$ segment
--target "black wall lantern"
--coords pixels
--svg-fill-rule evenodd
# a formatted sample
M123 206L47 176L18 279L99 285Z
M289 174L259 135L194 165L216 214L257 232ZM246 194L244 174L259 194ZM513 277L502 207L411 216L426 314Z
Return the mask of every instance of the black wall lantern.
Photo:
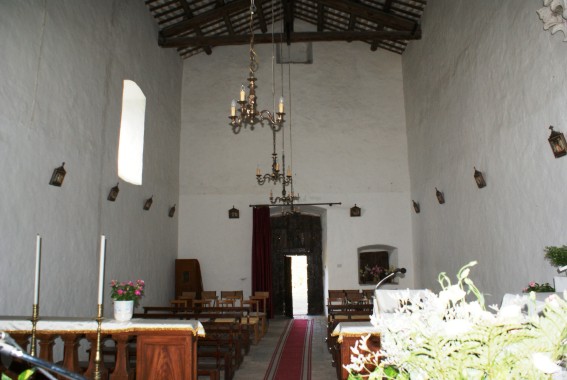
M234 204L233 206L228 212L229 219L238 219L239 217L239 210L234 207Z
M119 192L119 189L118 184L119 186L118 182L110 191L106 200L114 202L116 199Z
M475 171L474 174L474 178L478 188L483 188L486 186L486 182L482 173L475 168L477 167L474 167Z
M359 207L355 204L350 210L350 216L353 217L360 217L361 215L361 208Z
M567 154L567 143L564 134L553 130L553 126L550 126L551 133L548 139L550 145L555 158L561 157Z
M440 204L444 204L445 202L444 194L441 192L436 188L435 187L436 191L436 196L439 203Z
M151 197L145 201L143 208L145 210L149 210L153 202L153 194L152 197Z
M54 170L51 178L49 184L53 186L61 187L66 174L66 170L64 168L65 163L63 162L61 166L55 169Z
M419 203L416 202L412 200L413 204L413 207L416 214L419 214L420 212L420 207Z
M168 215L171 219L174 215L176 210L176 206L174 203L174 207L173 205L169 210Z

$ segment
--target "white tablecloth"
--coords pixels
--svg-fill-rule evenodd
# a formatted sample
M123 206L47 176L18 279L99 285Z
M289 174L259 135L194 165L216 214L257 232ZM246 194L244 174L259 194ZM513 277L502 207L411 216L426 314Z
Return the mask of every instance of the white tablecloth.
M111 319L104 319L101 328L103 333L112 333L129 332L134 333L148 330L179 331L190 331L199 336L205 336L205 331L202 324L198 321L194 320L142 319L133 319L129 321L121 322ZM98 324L96 320L83 318L57 317L46 317L39 320L36 327L37 331L46 331L53 332L54 334L67 332L72 333L92 333L97 331ZM29 317L22 317L0 316L0 331L9 332L31 332L32 328L32 324Z
M379 330L369 322L364 321L362 322L342 322L337 325L333 331L331 335L339 337L337 338L338 343L342 343L343 337L348 336L361 337L370 334L375 335L379 335Z

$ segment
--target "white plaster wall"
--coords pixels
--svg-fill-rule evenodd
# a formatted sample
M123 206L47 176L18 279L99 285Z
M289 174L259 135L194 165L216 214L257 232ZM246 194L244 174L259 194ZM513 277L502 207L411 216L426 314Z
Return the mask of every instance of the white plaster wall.
M0 195L0 258L0 315L30 314L32 305L35 238L37 233L43 236L43 251L40 308L41 315L91 316L96 313L98 271L98 247L100 234L107 234L106 283L114 277L121 280L143 278L147 283L147 295L143 303L157 304L173 294L173 262L177 254L177 218L167 218L168 208L178 200L178 176L181 75L182 63L175 51L162 49L157 46L157 28L143 3L138 1L45 1L28 1L0 2L0 170L4 178ZM122 83L123 79L132 79L141 87L147 98L144 157L143 185L138 187L120 182L120 192L116 203L106 201L108 192L118 181L116 160L121 109ZM67 176L61 188L47 185L52 172L62 162L66 163ZM148 212L142 211L143 200L154 194L154 204ZM109 290L105 288L106 315L111 315Z
M412 198L421 203L421 213L412 215L416 264L420 269L420 285L436 288L437 274L444 270L453 276L461 266L474 258L480 262L471 277L483 291L490 294L486 302L499 303L504 292L518 293L531 281L552 283L554 269L542 258L545 245L561 245L567 242L565 214L567 210L563 188L567 177L567 158L554 159L547 140L549 124L567 133L566 80L567 44L561 42L563 35L550 36L535 12L543 3L529 0L479 1L446 0L428 3L423 20L423 39L410 44L403 57L403 67ZM473 165L485 173L488 187L478 190L473 179ZM435 186L445 193L446 204L440 206L435 199Z
M400 264L413 268L410 206L401 57L385 51L371 52L367 43L318 43L313 46L314 65L292 65L292 95L291 120L293 136L293 161L295 190L301 194L301 202L343 202L342 206L328 208L323 228L326 283L329 288L358 288L357 247L374 244L388 244L399 248ZM183 83L180 178L179 254L180 258L196 258L200 260L205 288L213 290L241 288L246 292L250 291L252 220L251 204L268 202L269 185L258 186L255 179L255 170L258 164L264 173L269 167L273 136L267 127L241 131L237 136L233 134L228 124L229 103L236 96L248 73L248 46L216 47L211 56L199 55L184 62ZM259 45L257 49L260 67L257 73L260 109L271 109L271 45ZM349 210L356 202L362 209L362 218L350 218ZM240 210L240 220L229 220L226 213L233 205ZM285 88L287 113L289 109L286 65ZM279 67L276 73L276 94L280 93ZM409 286L413 283L411 272L403 282ZM279 186L273 188L274 194L282 192Z

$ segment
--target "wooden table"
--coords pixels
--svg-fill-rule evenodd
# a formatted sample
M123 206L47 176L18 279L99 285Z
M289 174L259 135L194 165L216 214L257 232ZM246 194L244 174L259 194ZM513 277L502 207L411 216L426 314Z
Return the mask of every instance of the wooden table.
M101 327L103 337L109 337L116 341L116 366L110 377L111 380L130 380L134 378L141 380L161 378L187 380L197 380L197 337L205 335L202 324L194 320L156 320L134 319L122 323L112 319L104 319ZM82 374L87 377L92 377L94 370L94 347L96 347L97 324L95 320L82 318L46 317L38 320L36 336L39 342L39 358L53 363L53 349L56 337L61 337L65 345L64 367L76 373L82 373L78 361L78 350L79 342L83 337L90 341L92 347L88 369ZM31 335L32 325L27 317L0 317L0 330L9 333L23 348ZM132 337L136 337L136 374L129 366L127 343ZM107 371L103 370L105 375L103 379L107 377Z
M335 358L337 373L337 378L340 380L346 380L348 377L348 371L342 366L345 365L351 364L351 348L355 346L356 341L360 340L362 336L371 335L367 342L368 347L373 350L380 350L380 335L377 329L369 322L341 322L336 326L331 335L332 337L336 339L339 349Z

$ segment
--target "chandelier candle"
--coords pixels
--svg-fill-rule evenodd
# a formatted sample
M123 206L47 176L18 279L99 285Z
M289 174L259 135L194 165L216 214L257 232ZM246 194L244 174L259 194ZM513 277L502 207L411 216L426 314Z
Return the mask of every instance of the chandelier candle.
M36 305L39 303L39 295L40 273L41 251L41 236L38 234L36 238L36 253L35 272L35 276L34 297L33 304Z
M103 304L103 298L104 276L104 272L105 254L105 250L106 240L105 235L101 235L100 250L99 274L99 278L98 299L98 304L101 305Z

